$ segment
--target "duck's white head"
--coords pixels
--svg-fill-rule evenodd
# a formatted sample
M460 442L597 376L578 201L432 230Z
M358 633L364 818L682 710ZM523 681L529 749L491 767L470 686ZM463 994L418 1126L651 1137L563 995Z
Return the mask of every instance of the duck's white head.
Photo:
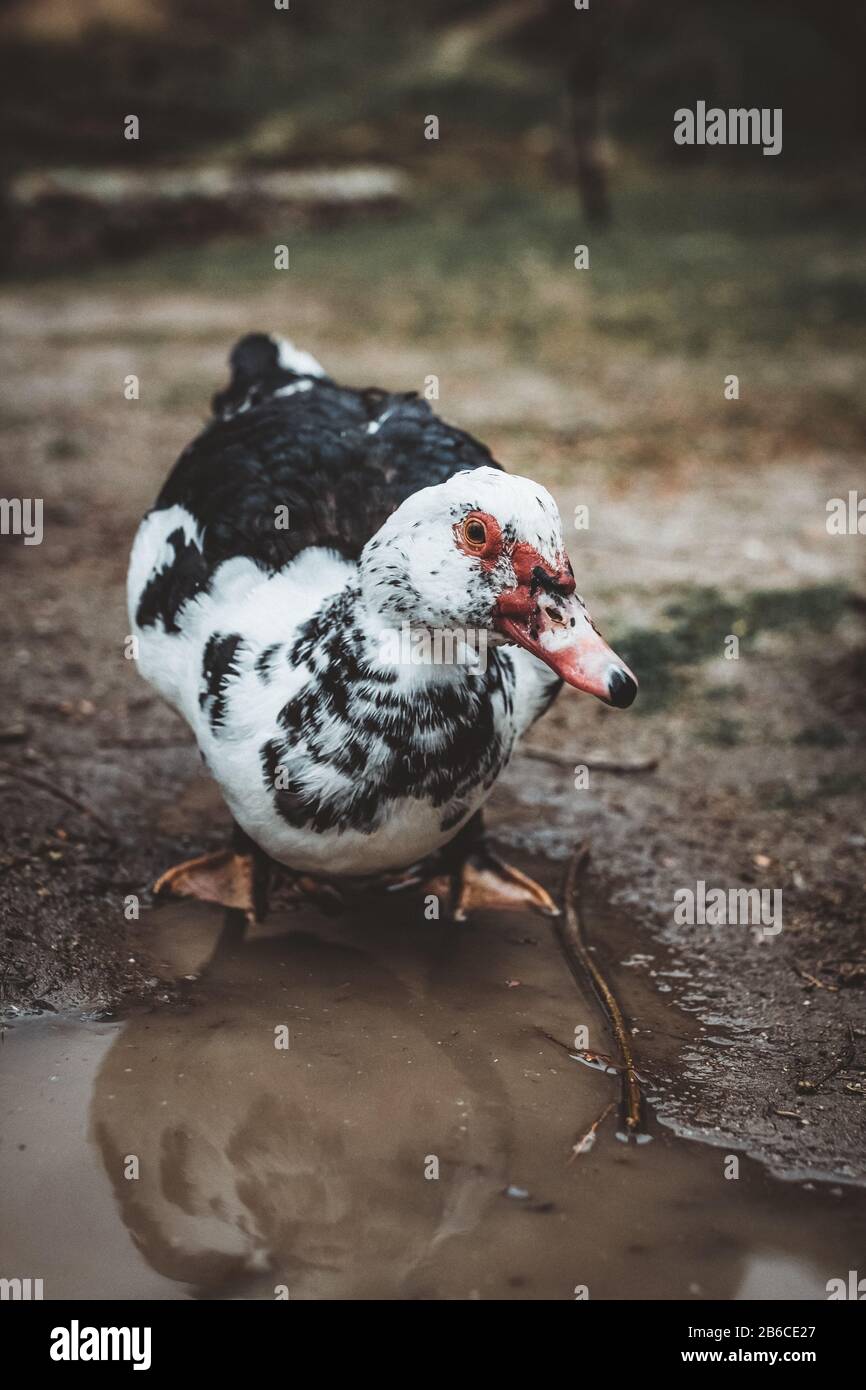
M531 480L487 466L454 474L447 482L417 491L401 504L364 548L359 568L364 604L386 624L404 623L442 630L484 629L492 642L519 644L552 668L566 682L622 709L631 704L638 690L635 676L598 633L577 590L573 568L563 546L561 518L550 492Z

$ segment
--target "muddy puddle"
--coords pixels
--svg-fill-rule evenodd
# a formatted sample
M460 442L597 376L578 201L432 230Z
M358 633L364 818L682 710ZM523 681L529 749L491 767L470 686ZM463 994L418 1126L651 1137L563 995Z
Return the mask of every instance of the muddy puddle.
M852 1187L779 1181L743 1156L735 1178L728 1150L690 1142L650 1118L648 1143L622 1143L616 1114L609 1116L590 1151L573 1156L573 1148L617 1094L616 1078L570 1058L576 1028L587 1026L591 1048L610 1048L594 1001L577 990L546 923L532 918L483 916L466 928L425 920L422 900L401 895L368 912L278 915L246 934L231 915L200 905L172 904L148 919L165 992L158 1007L117 1020L89 1021L53 1015L12 1020L0 1050L2 1275L43 1279L45 1298L290 1298L572 1299L585 1288L590 1298L824 1298L826 1282L862 1264L863 1197ZM640 971L631 973L628 1002L639 1053L650 1041L670 1073L695 1026L652 993L639 994ZM607 915L606 952L626 960L628 943ZM676 1084L656 1073L646 1081L651 1094Z

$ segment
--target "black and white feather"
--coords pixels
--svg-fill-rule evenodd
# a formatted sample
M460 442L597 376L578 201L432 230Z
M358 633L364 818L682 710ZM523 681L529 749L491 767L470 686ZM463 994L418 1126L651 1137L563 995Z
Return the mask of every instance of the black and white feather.
M504 473L482 444L439 419L417 395L342 388L329 378L314 358L279 340L255 334L240 341L231 355L232 382L214 398L214 418L182 455L136 535L128 576L129 611L142 674L185 717L236 821L273 858L297 870L332 875L374 874L406 867L439 850L483 804L521 734L547 706L559 687L557 676L525 650L501 643L448 664L396 662L384 638L407 623L432 628L488 630L497 580L453 544L453 527L469 510L483 508L553 562L563 548L558 513L551 497L535 483Z

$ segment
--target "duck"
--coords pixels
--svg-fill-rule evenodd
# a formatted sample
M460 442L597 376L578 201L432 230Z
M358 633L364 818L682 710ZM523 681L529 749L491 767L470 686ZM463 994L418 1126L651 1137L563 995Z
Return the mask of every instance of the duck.
M155 883L157 895L191 897L263 918L277 874L291 896L345 902L356 890L432 885L456 921L486 907L559 912L547 890L495 853L484 830L483 807L523 735L543 716L565 684L622 710L635 700L638 680L593 623L565 549L560 514L546 487L505 470L482 442L442 419L418 393L346 387L330 377L312 354L275 335L251 332L231 349L229 382L212 399L212 417L176 463L134 537L126 580L130 629L139 673L185 720L233 818L232 839L223 849L173 865Z

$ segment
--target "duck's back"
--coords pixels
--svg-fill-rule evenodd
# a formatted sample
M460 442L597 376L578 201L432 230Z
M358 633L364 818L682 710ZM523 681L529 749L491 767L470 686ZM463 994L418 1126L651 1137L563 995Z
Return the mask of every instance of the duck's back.
M391 394L377 389L353 390L336 385L310 355L262 334L242 338L231 354L232 381L213 401L214 418L181 456L140 527L132 551L127 584L131 630L139 642L139 671L187 718L198 735L202 708L209 708L236 657L226 634L242 632L250 649L260 641L264 660L274 627L287 636L302 626L324 601L344 587L365 544L406 497L459 471L493 463L488 450L466 433L445 424L414 394Z
M206 586L216 567L228 559L246 556L267 572L282 569L310 546L329 548L353 560L395 507L420 488L440 483L459 470L495 465L488 450L471 436L442 422L415 393L391 394L377 389L353 390L335 384L312 357L260 334L244 338L231 353L232 382L214 398L214 419L181 456L158 496L154 511L182 508L194 521L199 537L193 553L180 553L169 574L158 576L140 597L139 625L174 622L179 605Z
M417 396L343 388L327 378L314 360L258 335L241 341L232 354L233 381L214 400L214 419L182 455L137 532L128 579L129 611L141 672L186 719L236 819L272 856L306 870L360 872L358 865L408 863L449 836L506 756L493 711L507 704L497 663L456 701L445 722L456 746L448 759L430 759L428 724L417 729L413 703L367 673L357 729L349 718L359 677L354 609L357 560L367 542L405 498L460 471L493 464L488 451L470 436L443 423ZM293 787L274 796L278 767L291 770Z

